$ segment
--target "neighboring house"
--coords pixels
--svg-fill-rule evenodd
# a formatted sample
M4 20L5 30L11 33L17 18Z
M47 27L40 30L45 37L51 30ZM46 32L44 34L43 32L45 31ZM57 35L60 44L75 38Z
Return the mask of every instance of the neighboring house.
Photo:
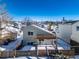
M71 45L72 47L70 48L74 49L76 54L79 54L79 21L75 23L72 25L72 30L71 41Z
M55 37L55 33L53 33L45 29L35 25L27 25L27 26L23 28L23 37L24 41L23 39L24 44L32 43L35 42L39 44L39 41L41 41L41 44L52 44L52 40L53 42L52 38L53 40L56 36ZM50 39L50 40L49 41L49 39Z
M69 43L70 43L70 40L72 32L72 24L70 23L67 23L63 24L58 24L58 26L56 30L57 37L58 37Z
M3 22L1 22L1 27L0 28L2 28L6 27L7 23Z
M57 37L61 38L67 42L69 43L70 41L70 39L75 41L78 42L79 42L79 21L78 20L76 21L67 21L63 23L58 24L58 26L56 30L56 33Z
M7 26L5 25L7 25L9 20L5 17L7 16L4 16L0 15L0 28L3 28Z
M77 42L78 44L79 42L79 22L77 22L73 24L72 27L72 33L71 38L72 40Z

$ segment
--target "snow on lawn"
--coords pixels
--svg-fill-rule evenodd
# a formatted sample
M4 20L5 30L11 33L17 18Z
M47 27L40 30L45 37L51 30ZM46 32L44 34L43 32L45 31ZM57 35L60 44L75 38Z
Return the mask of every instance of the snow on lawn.
M53 58L43 57L38 57L28 56L26 57L25 55L24 57L20 57L10 58L5 58L8 59L51 59ZM76 55L75 58L73 57L68 59L78 59L79 59L79 55Z
M79 59L79 55L77 55L76 54L75 59Z
M15 59L49 59L46 57L33 57L29 56L27 57L18 57L14 58ZM13 58L6 58L9 59L13 59Z
M70 45L66 42L62 40L64 39L58 39L57 41L57 45L62 47L66 50L70 50Z
M16 58L5 58L8 59L29 59L25 57L18 57Z
M0 47L0 51L3 51L7 49L4 48Z
M33 46L27 46L29 45L25 46L20 50L23 51L34 50L35 50L35 47Z
M54 46L52 45L38 45L38 49L40 50L43 49L43 50L47 48L49 50L55 50ZM58 47L57 46L58 50L63 50L63 48L62 47Z

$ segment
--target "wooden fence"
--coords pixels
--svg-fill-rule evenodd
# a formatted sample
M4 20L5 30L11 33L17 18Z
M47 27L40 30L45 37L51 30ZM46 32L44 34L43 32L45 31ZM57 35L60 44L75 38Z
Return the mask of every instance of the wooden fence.
M10 57L8 58L13 57L16 56L14 57L25 56L37 56L37 51L36 50L30 51L18 51L14 50L16 51L1 51L0 54L0 58L7 58ZM49 56L54 53L56 53L56 50L48 50L48 55L47 53L44 49L44 52L43 50L39 50L38 52L38 56L44 57L45 56ZM62 52L63 55L70 56L74 56L74 51L72 50L61 50L58 52Z

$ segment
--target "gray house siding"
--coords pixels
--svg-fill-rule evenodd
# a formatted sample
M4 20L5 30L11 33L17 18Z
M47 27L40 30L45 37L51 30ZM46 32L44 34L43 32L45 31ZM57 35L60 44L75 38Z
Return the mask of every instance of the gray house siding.
M23 39L25 40L23 40L26 45L28 42L38 42L36 43L40 42L36 39L35 39L31 37L33 36L36 36L38 34L43 34L44 35L49 34L49 33L38 28L33 26L26 26L23 30ZM31 35L28 35L28 32L33 32L33 34L32 36Z

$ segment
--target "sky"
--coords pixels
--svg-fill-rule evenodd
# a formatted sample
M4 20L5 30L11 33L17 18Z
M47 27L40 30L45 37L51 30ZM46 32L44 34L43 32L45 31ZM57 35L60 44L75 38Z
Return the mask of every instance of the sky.
M79 0L1 0L6 3L6 8L11 15L13 16L17 19L22 18L26 16L30 16L34 19L46 20L45 19L48 18L46 19L51 18L48 20L58 20L62 18L63 17L65 17L67 19L79 19ZM43 18L43 19L40 19L40 17Z

